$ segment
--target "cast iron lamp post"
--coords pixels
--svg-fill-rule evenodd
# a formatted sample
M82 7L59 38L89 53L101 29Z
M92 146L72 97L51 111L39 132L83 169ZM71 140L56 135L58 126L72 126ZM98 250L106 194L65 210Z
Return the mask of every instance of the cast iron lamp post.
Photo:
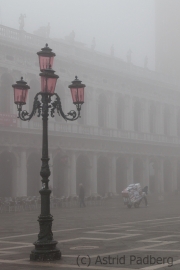
M42 164L40 174L42 178L42 187L39 192L41 196L41 213L38 218L40 229L38 236L38 240L34 243L35 249L31 251L30 260L35 261L60 260L61 256L61 252L56 246L58 242L53 239L52 226L53 217L50 213L50 197L51 191L48 184L50 175L48 149L48 116L54 117L55 111L66 120L74 121L80 117L81 106L84 102L84 90L85 86L76 76L75 79L69 87L71 91L73 102L76 105L77 111L71 110L66 116L62 109L60 98L56 93L54 93L57 80L60 76L54 75L55 71L52 68L55 54L52 51L47 45L38 53L41 73L39 74L41 78L41 92L37 93L34 98L33 108L30 114L26 110L22 110L22 106L26 104L27 96L29 87L22 77L20 81L18 81L12 86L14 89L14 103L17 104L18 118L24 121L28 121L37 113L38 117L42 116L43 129L42 138Z

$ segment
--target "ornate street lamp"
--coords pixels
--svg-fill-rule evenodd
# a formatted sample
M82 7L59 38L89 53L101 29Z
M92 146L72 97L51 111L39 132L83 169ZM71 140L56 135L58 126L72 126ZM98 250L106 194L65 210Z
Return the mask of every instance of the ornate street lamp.
M48 143L48 116L54 117L55 111L66 120L74 121L80 117L81 106L84 102L84 90L85 86L76 76L75 79L69 87L71 91L73 102L76 105L77 111L71 110L66 116L62 109L60 98L55 92L56 83L59 76L55 75L55 71L52 69L53 61L55 55L46 43L46 47L42 49L42 51L37 53L39 56L40 70L43 71L39 74L41 78L41 92L37 93L34 98L33 108L30 114L26 110L22 110L22 106L26 104L27 95L29 87L22 77L20 81L18 81L12 86L14 89L14 102L17 106L18 114L18 118L24 121L28 121L37 113L38 117L42 116L43 125L42 148L42 164L40 174L42 178L42 187L39 192L41 196L41 213L38 218L40 229L38 236L38 240L34 243L35 249L31 251L30 260L35 261L60 260L61 256L61 252L56 246L58 242L53 239L52 226L53 217L50 213L50 197L51 191L49 188L49 177L51 173L49 168Z

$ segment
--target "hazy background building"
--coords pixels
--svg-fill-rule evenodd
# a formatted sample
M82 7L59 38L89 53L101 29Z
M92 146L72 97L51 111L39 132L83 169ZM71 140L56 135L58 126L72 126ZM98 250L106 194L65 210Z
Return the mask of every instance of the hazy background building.
M87 196L99 194L104 197L107 193L118 194L130 183L140 182L142 186L148 185L152 194L175 192L180 189L180 93L178 80L172 76L178 67L178 62L173 49L177 45L168 43L168 33L172 34L173 29L179 27L176 20L166 33L161 18L166 18L165 14L169 4L173 2L173 9L177 8L178 2L174 0L166 2L165 6L158 0L156 4L156 20L151 19L156 25L156 54L157 66L156 71L151 70L149 63L151 59L146 53L142 57L142 65L134 64L134 47L126 47L124 59L116 54L116 43L110 38L108 53L100 52L97 48L98 39L92 35L90 45L86 45L83 41L78 39L73 29L63 37L51 37L51 27L48 23L44 26L28 33L25 23L27 17L24 12L20 14L16 29L11 26L0 25L0 165L1 185L0 196L36 196L41 185L39 176L41 152L41 119L35 117L29 122L25 123L16 118L17 110L13 102L13 93L11 85L22 76L27 81L31 88L29 94L26 109L31 110L34 96L40 89L38 59L36 54L47 42L56 54L54 69L60 77L55 91L61 96L63 109L66 113L73 108L68 86L76 74L86 84L85 95L85 103L82 108L82 118L73 123L67 123L59 116L49 120L49 148L51 171L50 183L56 196L76 196L79 183L83 183ZM127 1L129 9L135 6L131 1ZM164 46L169 54L159 49ZM107 33L103 32L98 35L107 37ZM126 3L123 1L114 1L121 7L119 3ZM118 27L113 30L117 35ZM111 3L106 1L106 7ZM143 3L139 0L135 3ZM146 48L145 44L141 45Z
M179 78L180 70L180 19L179 13L180 7L180 0L155 0L155 39L155 60L156 70L164 73L171 76L176 76L174 77Z

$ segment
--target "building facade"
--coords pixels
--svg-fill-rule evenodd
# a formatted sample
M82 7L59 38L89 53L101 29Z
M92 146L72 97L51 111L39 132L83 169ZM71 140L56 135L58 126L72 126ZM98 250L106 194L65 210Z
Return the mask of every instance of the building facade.
M138 67L114 57L99 53L80 44L63 40L56 40L40 37L0 25L0 168L1 182L0 197L37 195L41 185L40 177L42 133L42 120L35 116L28 123L17 119L17 109L13 101L13 93L12 84L23 76L30 86L28 100L24 109L31 112L34 95L40 91L39 65L37 53L47 42L56 54L54 68L60 77L56 87L56 92L60 95L63 109L65 113L74 108L68 87L76 74L86 84L85 93L85 102L82 107L82 117L74 122L65 122L63 118L56 114L54 118L49 117L49 146L50 168L51 172L50 184L56 197L77 195L79 183L83 183L87 196L98 194L103 196L109 192L119 194L128 184L139 182L143 186L148 185L151 193L175 192L180 189L180 94L179 85L174 81L160 73L151 71L146 68Z

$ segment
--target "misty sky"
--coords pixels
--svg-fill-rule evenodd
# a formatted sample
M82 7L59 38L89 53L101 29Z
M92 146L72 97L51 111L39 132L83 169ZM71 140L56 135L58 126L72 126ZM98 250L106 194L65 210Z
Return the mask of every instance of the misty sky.
M86 44L87 47L90 47L94 36L96 40L96 50L110 55L110 49L113 43L115 56L119 57L126 61L126 53L130 48L132 52L132 63L143 67L144 63L144 59L147 54L148 58L148 66L150 69L154 69L154 49L155 36L154 29L155 21L154 0L0 0L0 23L6 26L19 29L19 25L18 20L21 13L26 14L24 30L31 33L42 26L47 26L48 22L50 22L51 29L50 36L52 38L63 38L68 35L74 30L75 34L75 40Z

